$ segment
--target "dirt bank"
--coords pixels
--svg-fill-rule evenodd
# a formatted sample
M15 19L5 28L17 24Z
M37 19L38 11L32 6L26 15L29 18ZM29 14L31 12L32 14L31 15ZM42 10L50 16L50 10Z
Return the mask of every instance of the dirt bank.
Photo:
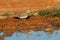
M60 17L49 18L45 18L38 15L39 16L31 16L30 18L26 19L20 19L9 17L5 19L0 19L0 31L4 32L5 34L3 35L10 35L10 36L15 32L17 31L22 32L23 31L24 32L28 31L27 32L31 30L36 31L38 31L43 30L43 31L47 28L53 28L53 30L59 30L60 28Z

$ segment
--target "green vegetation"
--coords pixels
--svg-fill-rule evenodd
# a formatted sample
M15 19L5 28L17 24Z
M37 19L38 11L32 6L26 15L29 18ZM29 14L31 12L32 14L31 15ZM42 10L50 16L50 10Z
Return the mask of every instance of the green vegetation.
M54 8L53 11L54 15L56 16L60 16L60 9L58 8Z
M60 9L58 8L51 8L53 9L48 9L42 10L38 10L38 14L42 16L48 15L49 17L49 14L52 14L53 17L53 15L56 16L60 16Z
M41 16L43 16L48 15L46 16L51 17L60 16L60 9L58 8L53 8L49 9L44 9L35 11ZM36 12L32 12L28 11L30 13L25 13L28 14L30 16L34 16L34 13ZM1 15L0 16L9 16L13 14L5 13Z
M34 16L34 12L31 12L31 16Z
M1 16L9 16L11 14L5 13L3 14L0 15Z
M47 15L51 13L50 9L47 9L43 10L38 10L38 14L42 16L43 16Z

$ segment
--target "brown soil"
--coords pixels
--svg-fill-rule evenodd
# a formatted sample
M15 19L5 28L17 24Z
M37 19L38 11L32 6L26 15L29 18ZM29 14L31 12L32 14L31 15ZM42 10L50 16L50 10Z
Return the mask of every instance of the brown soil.
M45 18L38 15L39 16L33 16L28 19L18 19L10 17L9 17L5 19L0 19L0 31L3 32L4 32L4 36L10 36L15 32L17 31L22 32L23 31L24 32L32 30L37 31L43 30L44 32L48 32L46 31L51 32L54 30L59 30L60 28L60 17L59 17ZM60 9L60 4L59 6L60 2L59 0L0 0L0 14L6 12L11 13L20 12L21 10L21 12L25 10L31 9L32 10L42 9L54 7L59 7ZM1 36L0 39L3 40L5 39ZM50 30L45 30L48 28L52 29ZM1 39L1 37L2 37L2 38Z
M0 35L0 40L4 40L4 36L2 35Z
M60 1L58 0L0 0L0 13L2 13L6 12L11 13L18 12L30 9L34 10L39 9L49 8L54 7L60 7L59 3L60 5Z
M21 32L23 31L24 32L28 31L27 32L31 30L36 31L38 31L43 30L44 32L45 28L53 28L53 30L59 30L60 28L60 17L47 18L42 17L38 15L36 16L31 16L30 18L26 19L18 19L10 17L9 17L5 19L0 19L0 31L4 32L6 34L3 34L9 36L7 35L11 36L14 32L18 31Z

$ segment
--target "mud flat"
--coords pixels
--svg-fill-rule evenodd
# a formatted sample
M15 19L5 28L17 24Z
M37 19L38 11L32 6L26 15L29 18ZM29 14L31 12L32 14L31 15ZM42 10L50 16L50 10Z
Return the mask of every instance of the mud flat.
M4 40L4 36L2 35L0 35L0 40Z
M19 31L20 32L24 32L22 33L26 32L29 32L31 30L36 31L40 31L40 30L44 31L46 28L51 29L52 29L51 32L54 30L60 30L60 20L59 22L60 18L60 17L48 18L44 18L38 15L39 16L31 16L30 18L26 19L18 19L10 17L9 17L5 19L0 19L0 31L6 33L3 35L8 36L9 35L10 36L15 32ZM36 19L37 19L37 20L36 21ZM49 31L50 33L50 30Z

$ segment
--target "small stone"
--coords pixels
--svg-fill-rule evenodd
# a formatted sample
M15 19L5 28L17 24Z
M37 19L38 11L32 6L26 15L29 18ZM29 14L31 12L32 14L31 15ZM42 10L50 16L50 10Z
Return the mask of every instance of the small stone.
M53 28L47 28L43 31L48 34L54 33L53 32Z

